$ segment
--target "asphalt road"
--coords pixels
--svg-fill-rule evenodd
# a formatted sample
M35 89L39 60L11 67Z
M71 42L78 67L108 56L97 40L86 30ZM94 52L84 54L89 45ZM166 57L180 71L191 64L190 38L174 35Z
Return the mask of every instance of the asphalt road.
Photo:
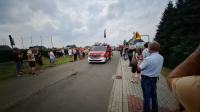
M105 64L88 64L86 59L79 62L75 62L72 66L74 68L75 73L69 76L62 79L55 83L50 85L35 93L30 97L29 97L8 109L5 111L10 112L107 112L107 109L109 101L110 93L112 88L113 82L112 77L116 72L117 67L119 60L119 53L114 53L114 55L112 59ZM56 75L66 72L66 70L63 66L59 71L59 73L54 75Z

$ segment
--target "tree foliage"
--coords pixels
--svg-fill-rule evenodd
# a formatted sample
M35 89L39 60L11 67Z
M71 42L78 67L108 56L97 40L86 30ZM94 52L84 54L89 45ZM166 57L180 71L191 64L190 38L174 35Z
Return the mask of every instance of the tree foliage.
M173 68L183 61L187 57L197 48L200 43L200 1L198 0L177 0L175 7L171 1L168 4L164 12L163 13L160 23L159 23L157 31L155 40L159 42L161 45L161 49L160 53L164 56L165 60L165 61L164 65L170 68Z

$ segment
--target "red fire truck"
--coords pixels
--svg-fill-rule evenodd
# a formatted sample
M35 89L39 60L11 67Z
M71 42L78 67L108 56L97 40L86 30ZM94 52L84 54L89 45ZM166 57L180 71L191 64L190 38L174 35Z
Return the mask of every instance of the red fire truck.
M98 63L105 63L110 59L112 58L112 50L110 46L108 45L96 45L92 46L92 47L88 55L88 62L91 63L93 62Z

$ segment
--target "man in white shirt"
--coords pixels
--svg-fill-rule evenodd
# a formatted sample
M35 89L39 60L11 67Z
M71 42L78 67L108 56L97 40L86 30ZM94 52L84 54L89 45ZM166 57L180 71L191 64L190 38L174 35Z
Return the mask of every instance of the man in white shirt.
M68 49L68 53L70 60L71 63L73 61L72 56L73 58L73 52L71 48Z
M150 43L149 44L148 49L150 54L151 55L145 58L144 58L143 62L139 65L138 69L141 70L141 85L143 93L144 102L143 103L143 112L150 112L150 101L152 101L152 112L158 112L158 105L156 89L157 88L156 86L157 80L159 76L163 65L163 60L164 62L163 56L162 56L158 53L160 46L160 44L158 42L154 41Z

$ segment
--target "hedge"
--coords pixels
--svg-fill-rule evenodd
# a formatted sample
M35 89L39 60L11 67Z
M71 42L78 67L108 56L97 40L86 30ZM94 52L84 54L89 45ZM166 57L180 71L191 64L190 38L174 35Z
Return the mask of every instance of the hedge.
M2 50L4 51L0 51L0 62L4 62L13 61L13 54L12 50Z
M5 62L14 61L14 55L12 50L2 50L4 51L0 51L0 63ZM22 50L20 50L22 54L23 52L23 59L26 60L27 60L27 54L26 56L27 52L27 49L21 49ZM42 56L47 57L48 57L48 50L41 50Z

